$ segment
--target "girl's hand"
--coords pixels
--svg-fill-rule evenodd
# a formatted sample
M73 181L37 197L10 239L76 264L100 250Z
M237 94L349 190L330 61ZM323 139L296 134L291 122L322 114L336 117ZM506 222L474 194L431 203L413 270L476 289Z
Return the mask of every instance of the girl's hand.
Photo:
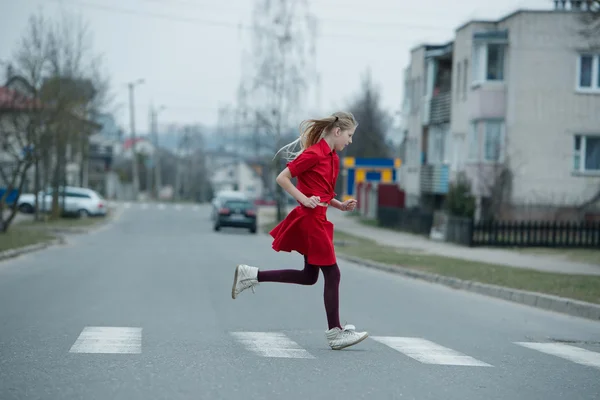
M347 200L342 203L342 210L345 211L353 211L355 208L357 204L357 200L353 199L348 199L350 200Z
M308 208L313 208L317 207L320 202L320 197L316 196L311 196L313 197L307 198L302 202L303 206L307 207Z

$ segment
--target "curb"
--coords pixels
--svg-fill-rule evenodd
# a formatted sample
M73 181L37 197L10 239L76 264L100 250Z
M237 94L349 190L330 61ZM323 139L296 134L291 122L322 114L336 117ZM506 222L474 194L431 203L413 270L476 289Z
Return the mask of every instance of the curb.
M380 263L338 253L337 257L349 261L368 267L447 286L457 289L468 291L538 308L593 320L600 321L600 305L557 296L538 293L471 281L413 270L405 267Z
M42 243L35 244L14 249L4 251L0 253L0 261L2 261L17 257L24 254L33 252L45 249L49 247L61 244L65 244L67 242L61 237L56 239L55 239Z

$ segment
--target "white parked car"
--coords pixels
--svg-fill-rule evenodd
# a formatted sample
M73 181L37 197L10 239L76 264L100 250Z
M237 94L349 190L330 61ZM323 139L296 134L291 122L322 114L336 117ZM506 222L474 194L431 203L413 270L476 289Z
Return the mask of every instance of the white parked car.
M91 189L78 187L72 187L68 186L61 189L62 193L59 196L59 204L63 205L63 198L62 194L64 193L64 207L63 211L65 214L76 215L80 217L95 216L105 216L107 212L107 203L100 194ZM35 209L35 194L23 194L18 198L17 206L20 211L24 213L33 213ZM51 189L45 192L41 190L38 194L38 203L40 208L40 212L50 212L52 207L52 198L53 192Z

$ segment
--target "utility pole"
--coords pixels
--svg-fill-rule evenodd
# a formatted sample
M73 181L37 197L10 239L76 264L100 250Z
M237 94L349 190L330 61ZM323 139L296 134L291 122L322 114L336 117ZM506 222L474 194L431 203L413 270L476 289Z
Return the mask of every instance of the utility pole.
M136 81L128 83L129 90L130 110L130 120L131 138L132 142L131 146L132 156L132 168L133 190L134 201L137 201L138 197L139 189L139 176L137 160L136 145L135 119L134 106L134 90L136 85L142 84L145 82L144 79L139 79Z
M151 127L152 131L155 150L154 157L154 171L155 197L158 198L162 186L161 177L160 151L159 147L158 134L158 124L157 120L159 112L164 110L166 107L163 105L156 109L152 106L151 115Z

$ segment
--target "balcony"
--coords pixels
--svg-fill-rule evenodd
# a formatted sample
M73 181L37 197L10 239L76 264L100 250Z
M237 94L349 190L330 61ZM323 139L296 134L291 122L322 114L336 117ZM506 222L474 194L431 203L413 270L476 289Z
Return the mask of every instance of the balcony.
M483 119L488 119L497 118L502 119L506 117L506 98L507 94L505 85L501 84L493 84L489 85L481 85L473 89L469 96L469 112L468 116L470 120Z
M421 166L420 181L421 192L429 194L444 194L448 193L449 187L449 165L445 164L439 165L426 164Z
M430 107L430 113L429 124L438 124L450 122L451 116L451 104L452 98L451 91L444 91L436 94L432 97Z

